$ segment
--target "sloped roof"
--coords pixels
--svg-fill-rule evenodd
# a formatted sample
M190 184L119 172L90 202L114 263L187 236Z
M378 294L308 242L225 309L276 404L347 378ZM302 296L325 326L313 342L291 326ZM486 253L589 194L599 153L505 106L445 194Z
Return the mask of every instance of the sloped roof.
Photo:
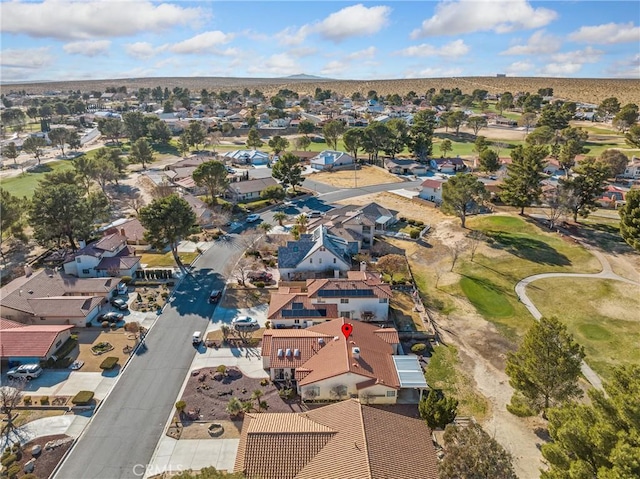
M115 224L107 229L107 233L112 233L117 232L125 236L127 240L132 241L144 240L144 234L146 230L137 218L132 218L121 223Z
M444 181L435 180L431 179L428 179L421 183L421 187L426 188L438 189L442 188Z
M273 186L278 184L276 180L271 177L266 177L268 178L263 178L251 180L234 182L229 185L229 189L233 191L237 194L245 194L264 191L263 190L270 186Z
M111 252L115 251L126 243L126 237L121 235L118 233L114 233L109 235L105 236L93 244L94 247L101 250Z
M350 266L350 257L347 252L348 244L346 240L333 235L329 234L326 226L320 224L311 234L301 235L300 240L287 242L287 246L279 247L278 252L278 268L294 268L319 249L323 247L330 252L345 265Z
M333 319L338 318L338 310L336 304L313 304L307 294L303 293L287 293L273 292L271 296L267 318L271 320L276 319L283 319L283 311L288 310L295 311L294 306L295 302L301 312L295 316L295 319L309 318L324 319ZM309 310L317 312L312 314L304 312ZM287 319L294 319L293 317L287 317Z
M287 413L281 414L267 413L246 415L234 468L235 472L243 472L250 478L257 477L264 479L315 479L327 477L339 477L343 479L381 479L385 478L412 479L418 476L425 479L437 479L437 460L429 429L424 421L406 416L394 411L361 404L354 398L302 413ZM286 419L282 416L296 416L304 420Z
M390 285L383 283L378 277L371 276L366 279L342 279L338 278L332 279L311 279L307 280L307 286L308 296L314 298L319 296L321 291L325 291L329 290L341 292L341 297L353 297L362 296L355 292L366 290L371 292L371 297L384 298L392 298L392 293Z
M36 357L41 358L46 356L60 333L73 328L73 325L24 325L20 323L4 319L0 319L0 357Z
M119 270L127 270L131 268L140 262L141 256L116 256L114 257L106 257L101 259L100 263L96 266L96 270L112 270L110 269Z

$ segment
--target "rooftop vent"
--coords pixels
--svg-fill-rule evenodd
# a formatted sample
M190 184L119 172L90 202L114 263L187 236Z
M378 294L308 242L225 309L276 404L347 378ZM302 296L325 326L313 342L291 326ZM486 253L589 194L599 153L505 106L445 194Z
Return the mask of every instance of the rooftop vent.
M339 340L339 336L334 336L333 340L335 341Z
M352 355L354 359L358 359L360 355L360 348L358 347L353 347L352 350Z
M318 338L318 344L323 345L325 344L325 342L324 338Z

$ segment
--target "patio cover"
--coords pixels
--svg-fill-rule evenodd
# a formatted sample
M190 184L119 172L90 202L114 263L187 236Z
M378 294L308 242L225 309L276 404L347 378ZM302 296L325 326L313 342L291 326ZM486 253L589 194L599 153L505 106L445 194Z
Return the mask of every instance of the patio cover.
M392 356L401 388L412 388L425 389L429 387L425 379L424 374L416 356L397 356Z

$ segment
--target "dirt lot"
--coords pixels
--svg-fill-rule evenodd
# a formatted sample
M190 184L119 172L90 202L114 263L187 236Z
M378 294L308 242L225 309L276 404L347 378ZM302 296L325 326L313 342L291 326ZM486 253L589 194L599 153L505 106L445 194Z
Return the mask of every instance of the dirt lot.
M47 450L44 447L47 442L66 438L69 436L63 435L53 435L40 437L31 442L27 443L23 448L23 454L21 460L17 461L22 472L24 464L32 458L30 451L32 446L37 445L43 446L41 454L37 457L33 474L40 479L47 479L62 458L65 453L71 446L74 442L70 441L53 449Z
M225 410L230 398L235 397L242 401L249 401L254 390L262 390L261 401L266 401L268 405L267 412L299 412L304 410L298 402L288 403L281 399L275 386L270 382L265 386L260 386L261 379L254 379L243 375L238 369L229 367L228 372L229 376L220 381L211 379L217 368L205 368L200 370L197 376L190 377L181 399L186 402L186 411L199 409L200 420L207 421L230 420L230 416ZM205 377L204 382L199 378Z
M180 439L211 439L212 435L209 433L208 428L214 422L195 422L183 427L180 437ZM217 420L214 423L219 424L223 427L223 433L214 437L217 439L238 439L240 436L243 421Z
M15 426L18 427L38 419L63 415L65 411L59 410L37 410L18 410L16 411L18 415L14 422ZM32 395L32 405L35 401L39 401L40 397ZM53 398L52 398L49 399L50 403Z
M384 183L394 183L401 182L401 179L381 168L373 166L363 166L356 172L352 169L347 169L329 172L324 172L314 173L308 177L312 180L342 188L362 187Z
M121 327L115 329L110 329L95 328L79 331L79 352L77 348L70 356L75 360L81 360L85 362L80 371L85 372L102 372L99 366L105 358L113 356L119 358L119 366L113 369L116 370L124 365L130 355L123 352L123 348L126 346L134 347L136 342L133 334L125 332L123 328ZM115 348L107 353L96 356L91 351L91 346L101 342L108 342Z
M269 302L271 292L276 290L273 288L244 288L238 285L230 284L227 287L226 291L220 306L224 308L231 309L252 308Z
M394 291L390 304L389 316L394 320L397 329L401 331L424 331L425 329L419 313L414 310L415 304L410 294L397 291Z

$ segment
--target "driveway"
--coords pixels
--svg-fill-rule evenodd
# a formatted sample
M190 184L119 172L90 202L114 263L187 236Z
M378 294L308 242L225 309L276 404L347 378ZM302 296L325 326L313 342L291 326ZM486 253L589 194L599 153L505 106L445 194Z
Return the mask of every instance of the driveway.
M23 445L39 437L52 435L65 434L75 438L79 436L86 425L90 418L79 415L69 414L65 415L42 418L28 423L18 428L9 437L3 436L0 442L0 446L3 450L7 444L7 439L12 443L19 442Z
M96 399L103 400L116 382L116 377L108 377L99 372L85 372L66 370L45 370L43 374L38 378L25 382L24 387L24 392L34 396L73 396L82 390L94 391ZM6 378L3 376L2 384L6 384Z
M265 327L269 304L262 304L257 306L249 308L239 308L241 309L217 307L214 312L210 324L207 328L207 332L220 329L223 324L231 325L233 319L238 316L248 316L257 320L260 327Z
M215 367L222 365L238 367L246 376L253 378L269 378L268 373L263 369L261 353L261 348L232 347L211 348L201 345L198 349L198 351L191 366L190 371L208 367Z

